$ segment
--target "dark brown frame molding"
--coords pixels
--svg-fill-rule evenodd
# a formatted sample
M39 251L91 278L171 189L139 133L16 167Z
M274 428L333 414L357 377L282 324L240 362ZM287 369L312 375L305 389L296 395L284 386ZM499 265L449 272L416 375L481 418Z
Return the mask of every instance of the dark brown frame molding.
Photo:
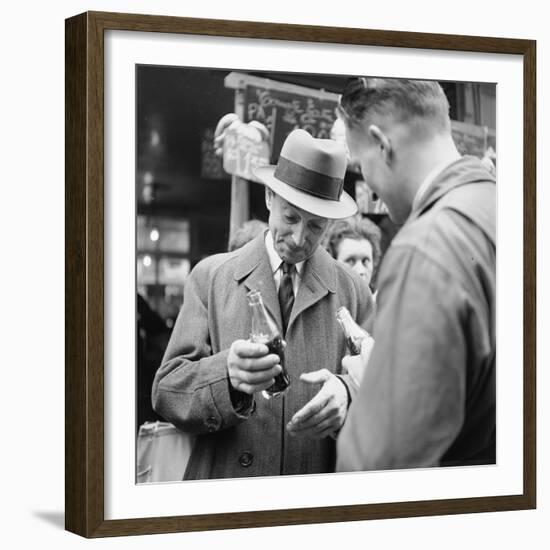
M536 507L536 41L528 40L311 26L94 12L88 12L66 20L66 142L65 151L66 183L66 447L66 529L86 537L97 537L283 525L528 509ZM121 30L221 36L480 52L523 55L524 65L524 325L524 390L523 493L517 495L266 511L116 520L104 520L104 129L104 30Z

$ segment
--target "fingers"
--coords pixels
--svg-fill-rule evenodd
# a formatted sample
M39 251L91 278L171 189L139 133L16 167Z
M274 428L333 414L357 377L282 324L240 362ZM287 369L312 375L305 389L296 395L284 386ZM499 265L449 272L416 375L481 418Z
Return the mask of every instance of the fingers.
M331 396L330 395L319 392L316 396L307 403L304 407L294 414L290 423L289 424L296 426L306 421L321 412L328 404Z
M241 370L236 373L235 376L240 382L252 385L257 385L262 384L270 380L273 382L274 377L278 375L282 371L282 367L278 364L277 364L271 368L257 372Z
M335 427L330 427L318 434L317 438L321 439L326 437L330 437L334 439L338 438L337 437L338 431L341 427L342 426L337 426Z
M274 382L274 378L283 370L280 364L280 358L275 354L268 354L268 349L266 345L242 340L236 340L232 345L227 360L227 366L229 379L232 386L236 389L245 393L250 394L269 388Z
M253 385L242 382L239 382L235 387L240 391L247 394L252 395L255 393L260 392L269 388L274 384L274 379L271 379L261 384L257 384Z
M276 365L280 364L280 360L278 356L274 354L270 354L260 358L254 358L240 359L236 360L233 364L240 370L252 372L256 372L263 371L270 369Z
M231 347L231 351L236 355L241 358L256 358L265 356L269 350L265 344L258 343L254 343L249 341L241 340L236 340Z
M323 383L329 380L333 376L331 372L326 369L321 369L321 370L305 373L300 376L300 380L307 383L312 384L318 384Z
M290 436L297 437L320 439L328 436L332 436L341 426L343 422L343 419L337 410L333 410L325 417L316 424L312 423L308 427L305 423L298 426L294 426L286 425Z
M282 371L282 367L277 364L272 368L267 370L263 370L259 372L252 372L236 369L233 372L230 376L230 381L234 388L245 393L250 394L265 390L274 384L274 377Z
M304 437L321 438L333 434L340 428L344 421L347 413L347 391L344 384L335 376L328 371L324 369L313 373L307 373L315 380L322 378L328 373L328 378L319 392L301 409L296 413L287 425L287 429L290 435Z
M301 409L295 413L290 424L297 425L320 413L329 403L332 397L332 393L329 391L323 391L326 385ZM308 383L322 383L327 384L333 375L326 369L321 369L321 370L303 374L300 377L300 381Z
M325 437L332 434L341 427L340 419L337 413L336 413L318 424L318 425L311 429L311 436L316 437Z
M329 403L322 410L302 421L297 422L293 420L288 424L288 429L298 435L302 432L310 430L316 432L323 430L330 426L339 415L339 411L338 407Z

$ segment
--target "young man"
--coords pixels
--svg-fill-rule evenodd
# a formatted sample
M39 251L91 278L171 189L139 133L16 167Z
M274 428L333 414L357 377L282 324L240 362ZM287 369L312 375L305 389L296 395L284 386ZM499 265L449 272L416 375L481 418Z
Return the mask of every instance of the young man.
M345 304L359 324L368 326L373 307L368 287L362 279L331 258L320 245L329 220L354 215L357 208L353 200L342 190L347 161L344 148L332 140L316 140L303 130L295 130L286 138L277 166L257 168L257 175L266 184L266 204L269 211L269 230L234 252L215 255L200 262L186 279L184 304L153 386L153 402L156 411L179 428L197 436L184 479L195 479L318 473L335 471L335 443L332 437L342 425L355 390L347 375L341 373L341 360L345 352L345 343L335 317L337 308ZM251 316L247 302L247 292L260 289L265 304L285 335L285 365L290 377L290 387L283 396L267 400L259 393L270 386L281 369L278 355L269 354L266 345L250 342Z
M460 157L452 139L448 102L438 82L363 78L350 82L341 99L340 116L345 121L347 142L352 158L359 163L367 184L386 204L393 221L403 226L386 253L378 278L377 312L373 335L375 342L361 386L338 440L338 471L495 463L495 236L496 214L495 180L476 157Z

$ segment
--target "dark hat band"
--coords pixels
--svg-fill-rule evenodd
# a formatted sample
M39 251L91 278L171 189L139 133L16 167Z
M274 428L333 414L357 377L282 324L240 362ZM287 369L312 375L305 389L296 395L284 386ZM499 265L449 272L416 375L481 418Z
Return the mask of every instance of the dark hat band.
M342 178L333 177L311 170L283 157L280 157L274 174L274 177L298 190L320 198L336 201L339 201L343 190L344 182Z

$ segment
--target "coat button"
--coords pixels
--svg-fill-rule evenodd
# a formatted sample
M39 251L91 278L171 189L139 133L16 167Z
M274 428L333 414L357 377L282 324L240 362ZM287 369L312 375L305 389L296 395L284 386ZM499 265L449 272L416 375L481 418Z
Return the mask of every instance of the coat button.
M207 431L212 432L216 431L218 424L216 419L213 415L206 420Z
M248 467L252 464L253 460L253 455L250 451L246 451L241 454L241 455L239 459L239 462L242 467Z

